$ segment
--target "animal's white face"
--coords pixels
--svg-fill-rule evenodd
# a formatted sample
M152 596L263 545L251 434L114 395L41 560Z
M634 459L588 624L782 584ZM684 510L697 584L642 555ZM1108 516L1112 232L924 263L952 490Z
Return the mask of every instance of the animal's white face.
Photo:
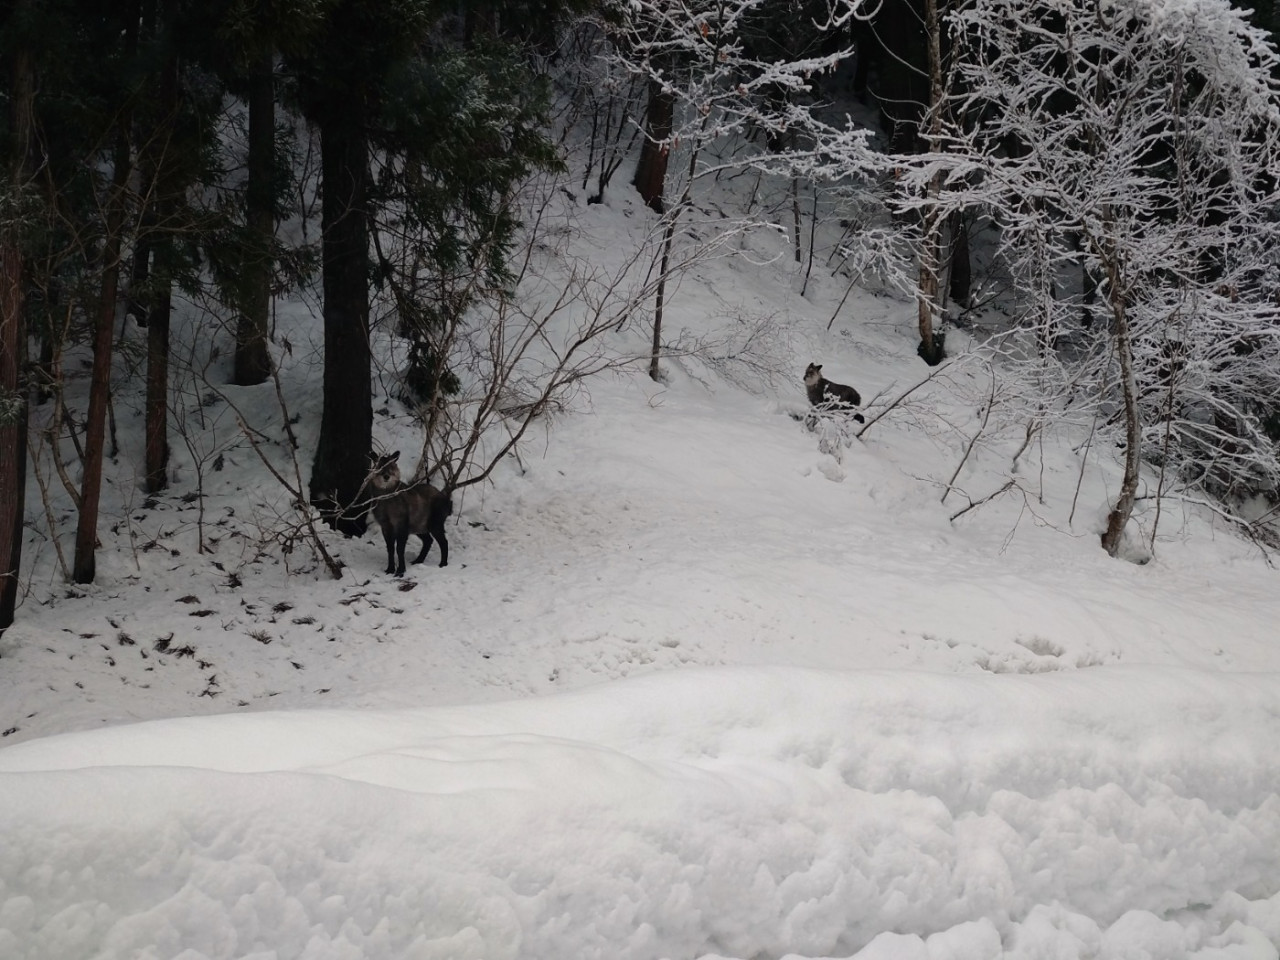
M807 386L816 385L821 378L821 365L817 365L810 363L805 371L803 383Z
M390 489L398 485L400 481L400 474L396 455L377 457L374 462L371 477L371 482L374 488L378 490Z

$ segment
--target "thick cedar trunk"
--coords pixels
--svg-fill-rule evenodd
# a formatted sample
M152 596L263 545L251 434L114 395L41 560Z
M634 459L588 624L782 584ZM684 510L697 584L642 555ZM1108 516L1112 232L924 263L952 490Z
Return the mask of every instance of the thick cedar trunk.
M311 500L322 508L339 507L331 522L346 535L363 535L367 521L357 502L367 471L372 435L372 388L368 320L368 225L365 194L367 177L368 143L361 100L355 97L331 103L321 124L322 184L322 240L325 344L324 389L321 429L310 484Z
M649 87L649 100L645 124L645 136L633 183L647 206L659 213L664 211L664 192L674 114L674 95L655 80L651 80Z
M167 408L170 343L171 294L168 283L157 293L148 316L147 343L147 366L145 434L145 489L151 494L167 487L167 468L169 453L167 441Z
M161 128L152 139L160 145L161 154L153 159L152 172L155 179L154 201L160 234L156 239L155 249L158 286L151 302L147 320L147 372L145 414L145 488L150 494L166 488L169 453L167 438L169 371L173 270L173 244L172 227L181 188L175 181L175 158L170 154L174 147L173 137L161 135L161 130L175 130L178 105L179 65L175 54L171 54L165 65L161 83ZM172 9L166 11L166 21L172 23Z
M11 227L0 228L0 397L11 398L17 403L13 416L0 418L0 461L7 465L0 473L0 633L13 623L17 604L23 537L27 451L28 393L23 372L26 345L25 308L23 294L23 262L18 237ZM31 64L24 50L20 48L14 53L10 107L10 128L14 137L9 166L9 185L20 190L27 178L26 160L32 121L33 86Z
M239 385L262 384L271 374L271 361L268 347L272 270L271 252L274 239L274 223L272 182L274 166L274 69L272 56L269 51L256 62L251 70L249 100L248 173L246 192L246 219L252 239L250 260L245 265L245 300L237 326L233 381Z
M131 172L130 113L126 108L116 119L117 124L111 188L105 202L105 231L100 261L101 279L99 300L93 335L93 358L88 409L86 419L83 470L72 572L73 581L81 584L93 582L96 572L97 525L102 478L106 423L110 398L110 382L112 359L112 338L121 265L122 235L126 212L126 191ZM127 56L136 55L140 9L135 3L128 21L125 40Z
M121 236L125 215L125 192L130 171L127 121L122 117L117 138L111 191L106 202L106 231L101 258L102 273L99 304L94 328L93 355L88 411L86 421L84 467L72 573L73 582L92 583L96 574L95 554L112 358L112 337L116 306L120 266Z

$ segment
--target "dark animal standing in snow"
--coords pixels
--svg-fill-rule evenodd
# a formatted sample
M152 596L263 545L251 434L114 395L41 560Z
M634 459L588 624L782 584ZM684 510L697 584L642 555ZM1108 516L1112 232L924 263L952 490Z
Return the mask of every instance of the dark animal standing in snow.
M440 568L447 565L449 548L444 528L445 519L452 514L452 498L424 481L407 486L403 484L398 464L399 451L383 456L370 452L371 472L368 481L373 516L381 527L387 549L388 559L387 573L402 577L405 572L405 550L409 534L419 536L424 544L413 564L424 562L434 537L439 542L441 553Z
M827 380L821 375L822 365L810 363L806 369L803 379L811 406L835 410L845 410L855 408L860 405L861 399L859 393L852 387ZM861 423L865 422L864 417L855 411L852 418Z

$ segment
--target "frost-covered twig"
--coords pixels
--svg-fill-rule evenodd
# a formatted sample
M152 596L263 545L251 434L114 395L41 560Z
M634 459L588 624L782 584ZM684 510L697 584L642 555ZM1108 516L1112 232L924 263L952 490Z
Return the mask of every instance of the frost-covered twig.
M985 431L992 411L995 405L996 385L996 378L994 370L991 374L991 382L990 391L987 402L984 406L983 417L978 429L969 441L964 453L947 483L940 499L940 503L944 503L954 484L970 455L974 446Z
M953 521L968 512L993 500L1001 495L1016 485L1016 479L1008 479L1001 487L989 494L977 500L970 499L969 504L949 517L949 521Z
M307 538L334 579L341 579L343 575L342 566L329 553L317 528L303 478L297 452L299 444L292 428L292 423L280 378L279 364L271 364L271 372L277 403L288 444L288 453L293 475L292 482L284 476L261 447L259 440L259 432L251 428L244 414L224 392L219 391L220 396L231 407L241 432L261 462L272 476L289 494L292 502L300 517L301 526L307 532Z
M957 361L953 360L932 369L927 376L900 394L893 400L875 412L857 432L856 437L860 438L876 423L918 390L944 374L950 372L952 367Z

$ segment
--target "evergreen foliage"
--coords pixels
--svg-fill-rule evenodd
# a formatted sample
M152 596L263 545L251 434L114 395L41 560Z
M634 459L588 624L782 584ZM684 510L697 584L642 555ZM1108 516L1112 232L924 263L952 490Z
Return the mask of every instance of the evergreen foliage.
M436 341L441 331L470 307L482 290L503 295L513 278L508 263L520 219L512 201L515 189L537 170L562 170L562 162L544 130L548 96L546 80L532 74L512 47L495 43L447 50L400 64L394 82L401 95L386 104L374 143L379 161L370 193L371 205L385 212L378 225L393 248L380 253L376 280L392 290L400 335L411 341L404 381L413 399L424 404L456 392L460 382L442 361Z

